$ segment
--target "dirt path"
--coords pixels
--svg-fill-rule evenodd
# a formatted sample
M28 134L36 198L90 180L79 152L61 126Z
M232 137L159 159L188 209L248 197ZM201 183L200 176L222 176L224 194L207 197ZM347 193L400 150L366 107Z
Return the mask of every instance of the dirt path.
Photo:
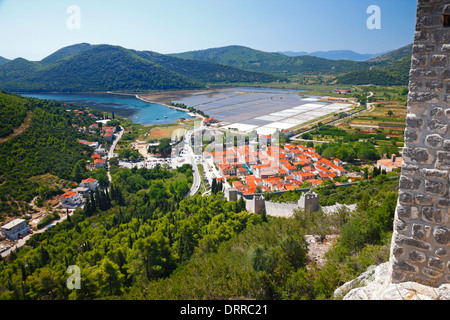
M5 142L9 140L22 133L30 127L32 118L32 112L30 111L27 112L27 117L26 117L24 122L17 128L15 128L13 133L6 137L2 138L0 138L0 144Z

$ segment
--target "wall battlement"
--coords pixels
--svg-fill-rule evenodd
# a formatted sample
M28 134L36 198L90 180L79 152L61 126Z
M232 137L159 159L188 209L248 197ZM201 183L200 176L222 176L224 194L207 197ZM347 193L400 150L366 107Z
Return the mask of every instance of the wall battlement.
M449 66L450 56L450 0L418 0L416 27L414 40L409 89L402 172L399 184L399 194L394 223L394 230L391 247L390 266L390 275L392 283L398 283L411 281L434 287L450 282L450 220L449 216L450 196L449 190L450 166L450 74Z

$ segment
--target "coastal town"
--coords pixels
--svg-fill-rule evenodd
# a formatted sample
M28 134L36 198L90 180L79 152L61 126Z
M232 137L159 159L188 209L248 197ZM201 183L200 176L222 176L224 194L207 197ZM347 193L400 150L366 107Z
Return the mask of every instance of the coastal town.
M337 158L327 159L319 155L313 147L289 143L279 144L272 135L258 135L259 144L249 143L238 146L227 146L219 151L204 151L199 155L193 153L194 142L192 138L195 131L186 129L184 139L175 139L171 141L172 149L171 155L165 159L161 154L150 152L150 146L156 147L159 143L146 143L144 149L138 149L138 141L131 144L132 148L141 153L141 159L133 162L118 158L119 167L142 167L151 168L158 164L164 164L173 169L189 163L193 168L194 182L188 195L195 195L200 189L200 184L205 183L204 194L209 194L214 181L219 182L226 188L236 190L245 196L274 192L278 193L309 188L314 188L331 183L339 185L364 178L362 172L349 172L346 168L346 163ZM27 220L21 218L5 223L0 229L4 239L0 245L1 254L5 256L13 249L24 244L27 238L35 232L42 232L53 225L64 220L78 208L82 208L87 198L101 187L96 179L91 177L83 180L59 196L53 208L59 210L59 219L50 222L45 226L37 226L50 213L39 210ZM119 125L114 126L108 125L109 119L99 120L98 116L89 111L72 110L76 117L88 116L92 123L88 126L80 127L74 125L78 130L99 137L103 142L79 139L78 143L88 146L92 149L91 159L85 168L90 171L101 169L107 170L109 181L109 160L119 155L114 151L125 130ZM200 130L202 135L215 134L219 122L215 118L198 115L197 119L201 121ZM387 172L400 168L403 158L394 156L389 159L377 160L376 167ZM291 130L284 129L275 134L289 137L294 134ZM202 167L202 178L197 166Z

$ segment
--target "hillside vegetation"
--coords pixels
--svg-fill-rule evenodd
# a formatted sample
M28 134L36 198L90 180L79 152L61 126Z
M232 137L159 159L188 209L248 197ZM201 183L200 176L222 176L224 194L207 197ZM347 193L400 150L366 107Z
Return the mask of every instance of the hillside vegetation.
M241 46L229 46L225 47L217 48L174 54L171 56L187 59L191 59L219 63L243 69L263 72L278 73L289 75L301 73L339 73L362 69L366 68L366 64L359 62L347 60L340 60L338 61L310 56L302 56L290 57L283 54L265 52Z
M398 85L407 86L409 81L409 71L411 67L412 45L408 45L391 52L366 61L374 66L367 70L349 72L338 76L337 81L340 84L358 84L362 85L366 84L381 85Z
M411 45L366 61L332 60L308 55L298 56L289 56L279 53L266 52L241 46L231 46L166 55L150 51L138 51L110 45L93 45L82 43L63 48L39 61L31 61L21 58L12 60L2 59L0 63L0 89L16 92L84 92L112 91L127 92L142 92L158 90L182 90L207 88L211 85L258 84L295 81L295 75L327 75L335 79L334 83L348 85L346 84L404 85L408 83L411 58Z
M8 133L10 128L16 128L22 123L28 111L32 113L31 124L24 132L0 144L0 214L13 215L26 212L27 203L35 196L42 192L38 184L28 179L45 174L51 174L63 179L71 180L73 169L78 162L86 159L88 154L92 153L89 147L83 146L77 142L77 138L84 138L84 135L72 127L71 115L65 111L66 107L61 103L21 97L0 92L0 120L2 132Z
M337 76L337 83L342 84L357 84L362 85L366 84L387 85L407 85L409 77L409 70L411 62L412 45L408 45L401 48L365 61L337 60L326 59L308 55L296 56L289 56L279 53L273 53L265 52L241 46L231 46L173 54L171 55L180 58L219 63L243 69L279 74L290 76L300 74L311 75L324 74Z
M241 70L231 67L213 63L189 61L146 51L142 52L126 49L118 46L80 44L61 49L39 62L33 62L20 58L6 63L0 66L0 88L6 91L23 92L88 92L111 91L142 92L156 90L177 90L206 88L208 83L259 82L266 82L275 81L279 78L272 75L256 72Z
M333 290L365 270L368 266L386 261L389 251L389 243L397 195L398 179L389 180L383 175L354 187L340 188L330 185L319 190L323 200L332 203L344 197L358 204L358 211L351 213L342 211L326 216L323 212L309 213L298 211L293 219L267 217L246 212L242 201L227 201L221 192L208 196L197 196L181 199L177 192L179 181L192 179L192 168L187 164L177 170L168 171L160 167L135 169L119 168L113 164L111 169L113 180L111 191L104 196L108 206L101 206L97 197L95 206L90 205L43 233L33 235L27 245L0 262L0 299L78 299L82 300L103 299L280 299L333 299ZM310 260L304 235L311 234L322 236L332 233L341 234L339 239L327 256L327 261L322 267ZM71 265L79 266L81 273L81 288L71 291L66 285L66 270Z

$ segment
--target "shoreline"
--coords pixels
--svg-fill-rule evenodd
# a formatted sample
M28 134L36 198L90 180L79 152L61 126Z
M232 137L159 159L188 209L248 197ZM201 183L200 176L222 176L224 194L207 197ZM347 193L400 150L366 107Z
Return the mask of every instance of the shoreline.
M195 117L203 120L205 117L195 112L189 112L189 110L173 106L165 104L165 103L153 101L151 100L147 100L144 98L139 96L139 94L135 94L134 96L138 99L145 102L149 103L158 104L172 109L181 111L185 112L190 115L192 114Z
M68 93L62 92L47 92L43 93L39 92L34 93L22 92L18 93L17 91L15 94L24 95L31 95L35 94L40 95L50 94L74 95L87 95L120 96L134 97L135 98L146 103L150 103L159 105L168 108L184 112L193 118L204 119L204 117L199 114L195 112L191 112L187 109L185 109L169 105L166 104L166 103L153 100L143 97L139 94L135 93L129 93L105 91L101 91L97 92L72 92ZM174 92L174 91L170 93L177 95L181 95L189 93L195 91L180 91ZM135 112L130 115L120 115L128 120L133 121L133 116ZM155 95L163 95L165 96L168 92L159 92ZM97 110L105 112L110 112L112 111L99 109L97 107ZM174 120L173 124L176 124L178 120ZM149 95L146 92L145 95ZM96 109L95 107L92 109Z

